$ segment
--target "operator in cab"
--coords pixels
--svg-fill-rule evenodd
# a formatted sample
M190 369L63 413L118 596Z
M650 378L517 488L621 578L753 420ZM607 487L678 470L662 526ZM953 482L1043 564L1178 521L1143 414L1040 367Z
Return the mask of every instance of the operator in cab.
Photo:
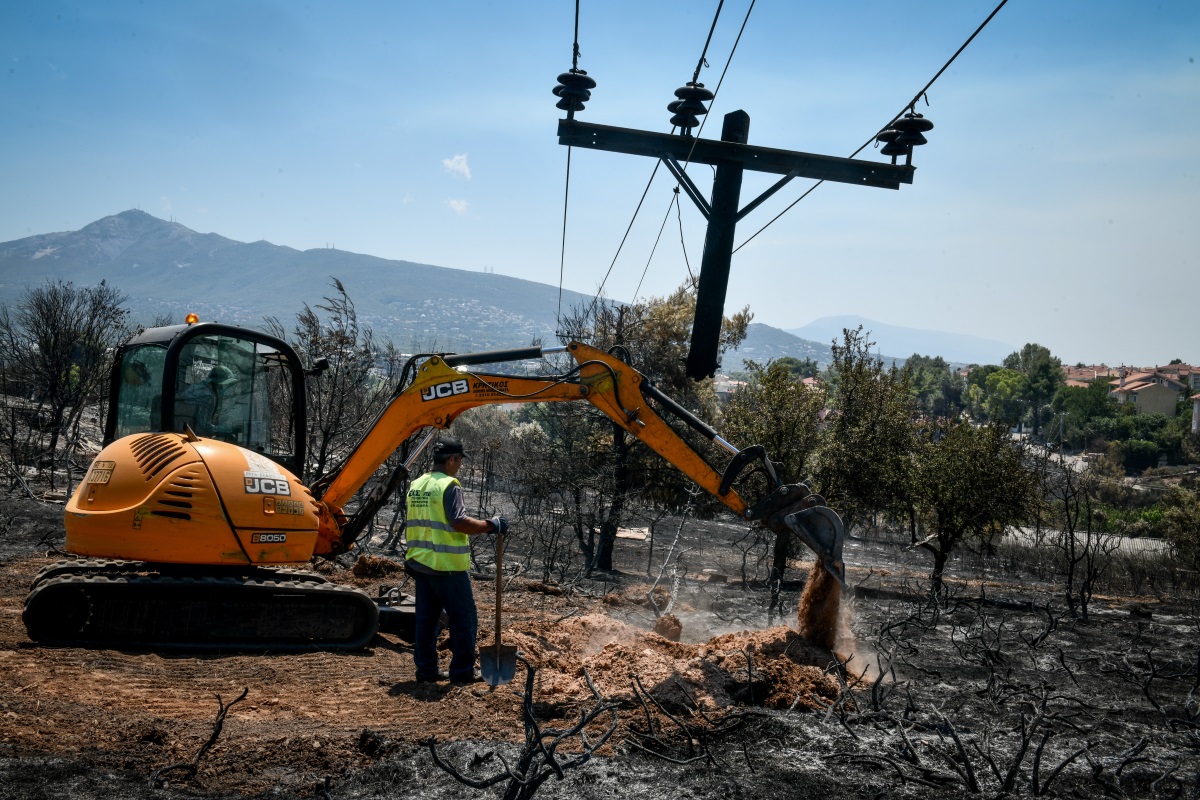
M183 419L188 419L197 435L223 439L236 442L236 434L240 427L241 419L235 404L237 377L226 365L213 366L205 379L189 386L180 394L179 400L190 405L181 407L176 415ZM185 408L194 410L194 414L187 414Z
M482 680L476 666L477 613L470 577L470 536L505 531L508 525L504 518L478 519L466 515L463 489L456 477L466 457L462 443L446 436L433 445L433 470L412 481L407 494L407 544L406 567L414 582L416 607L414 659L417 682L432 682L448 679L453 683L466 684ZM439 670L436 642L438 624L443 611L447 614L451 657L448 671Z

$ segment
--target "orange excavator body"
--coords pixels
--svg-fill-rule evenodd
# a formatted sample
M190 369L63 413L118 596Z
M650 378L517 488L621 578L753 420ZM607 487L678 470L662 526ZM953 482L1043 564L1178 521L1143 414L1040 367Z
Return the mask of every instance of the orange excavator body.
M233 444L174 433L129 435L102 450L66 507L66 550L80 556L176 564L262 566L305 565L312 559L318 531L318 505L306 487L289 471L267 458Z

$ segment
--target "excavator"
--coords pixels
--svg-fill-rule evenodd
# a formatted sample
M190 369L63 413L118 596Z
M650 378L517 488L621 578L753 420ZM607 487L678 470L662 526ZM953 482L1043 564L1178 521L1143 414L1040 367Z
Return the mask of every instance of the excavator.
M189 317L185 324L151 328L133 337L115 352L103 447L65 507L65 550L75 558L50 565L38 575L24 604L23 619L31 640L54 645L190 650L286 651L362 649L381 630L411 640L414 618L411 600L393 590L378 597L330 581L306 568L314 557L332 558L351 548L430 442L465 410L489 404L588 402L740 516L805 543L838 581L844 583L842 521L807 485L784 483L761 446L738 449L629 365L622 349L607 352L584 343L483 352L420 354L409 359L391 400L356 445L334 468L306 485L306 380L327 365L323 358L307 369L293 346L263 332ZM565 352L575 363L560 374L542 377L472 371L472 367L527 361ZM673 416L732 457L719 472L666 421ZM372 484L376 472L398 451L402 462ZM758 486L760 497L744 498L738 486Z

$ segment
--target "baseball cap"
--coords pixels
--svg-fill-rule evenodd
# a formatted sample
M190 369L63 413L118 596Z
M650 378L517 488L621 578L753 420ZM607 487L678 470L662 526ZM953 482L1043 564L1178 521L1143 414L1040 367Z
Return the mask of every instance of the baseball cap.
M445 437L434 444L432 451L433 458L440 461L453 455L463 455L465 458L465 452L462 444L456 439L452 437Z

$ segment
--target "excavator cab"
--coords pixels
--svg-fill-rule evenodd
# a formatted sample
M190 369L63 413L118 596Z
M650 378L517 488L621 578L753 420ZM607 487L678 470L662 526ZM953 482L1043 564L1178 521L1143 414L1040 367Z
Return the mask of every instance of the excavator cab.
M300 477L304 468L305 414L304 372L298 354L285 342L261 332L213 323L197 323L147 329L123 345L116 354L111 381L109 410L105 431L105 445L134 433L191 431L199 436L229 442L269 458Z

